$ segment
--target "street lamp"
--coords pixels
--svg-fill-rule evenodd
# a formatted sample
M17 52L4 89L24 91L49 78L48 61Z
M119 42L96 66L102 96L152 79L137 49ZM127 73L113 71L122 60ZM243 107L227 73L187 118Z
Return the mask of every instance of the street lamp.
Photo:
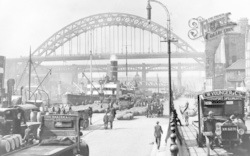
M148 0L148 4L146 10L147 8L147 17L149 21L149 25L150 24L151 16L151 12L152 6L151 8L150 2L154 2L160 4L164 9L167 15L167 41L166 40L162 42L166 42L168 43L168 56L169 54L168 60L169 64L168 69L169 73L168 71L169 77L169 115L171 114L172 100L173 100L172 98L172 94L171 77L171 42L173 42L173 40L171 40L170 22L170 15L168 10L166 6L160 2L155 0Z
M169 54L168 60L169 64L168 68L169 80L169 116L170 116L168 133L166 138L167 140L169 136L171 139L173 144L170 146L170 150L172 154L172 155L176 156L178 152L178 147L175 142L176 137L173 136L176 136L175 131L178 131L178 127L176 130L176 123L177 113L173 113L175 112L174 104L173 106L173 100L171 82L171 42L176 42L175 40L171 40L170 21L170 15L168 10L167 7L160 2L155 0L148 0L147 10L147 14L149 22L148 22L150 25L151 16L151 12L152 6L151 8L150 2L155 2L159 4L164 8L166 13L167 13L167 40L163 41L168 43L168 56ZM170 136L170 132L171 130L172 134ZM173 128L173 132L172 129L172 127ZM171 129L170 127L171 125ZM172 126L173 124L173 127Z

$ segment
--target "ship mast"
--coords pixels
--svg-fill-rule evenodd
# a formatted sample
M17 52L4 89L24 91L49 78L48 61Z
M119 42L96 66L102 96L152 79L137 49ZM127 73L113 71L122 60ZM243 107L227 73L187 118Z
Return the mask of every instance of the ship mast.
M30 94L31 88L30 90L31 84L31 66L32 62L31 57L31 48L30 46L30 50L29 63L29 99L28 97L29 101L31 97L30 98Z

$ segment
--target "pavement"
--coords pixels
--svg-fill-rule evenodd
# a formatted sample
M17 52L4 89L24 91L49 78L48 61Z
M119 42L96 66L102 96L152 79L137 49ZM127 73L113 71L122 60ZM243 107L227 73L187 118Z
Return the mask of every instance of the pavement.
M167 135L168 125L169 124L165 125L164 124L163 130L164 134L163 132L161 143L161 146L159 150L158 151L157 146L155 143L151 152L151 156L169 156L171 155L170 148L171 141L170 138L165 143L165 139ZM179 109L179 105L184 106L187 101L191 104L193 104L195 102L194 99L186 98L182 97L174 101L175 107L177 109L177 113ZM179 149L179 154L183 156L189 156L189 152L185 144L181 145L180 146L180 142L176 141L177 145ZM182 137L184 138L183 133L181 128L178 128ZM180 121L181 119L182 124L185 123L183 118L179 115ZM192 109L192 105L190 105L191 107ZM169 105L164 105L167 106Z
M163 133L161 141L161 145L159 150L157 149L157 145L154 141L154 143L150 156L166 156L170 155L170 151L169 149L170 145L170 141L167 141L167 143L165 142L166 134L167 136L168 125L164 125L164 127L162 124Z
M129 121L123 120L115 120L113 129L104 130L103 123L102 119L104 114L94 114L92 122L93 123L90 127L83 131L83 138L88 144L90 148L90 152L91 156L100 156L98 155L107 156L118 156L116 155L123 156L171 156L170 149L170 140L165 141L168 129L169 122L169 118L165 116L158 118L147 118L144 116L139 116L134 119ZM159 121L161 126L162 126L163 132L160 149L158 151L153 133L154 131L154 126L156 123L156 121ZM186 102L186 98L181 98L175 101L175 103L178 107L178 105ZM168 114L168 101L164 105L164 114ZM180 148L180 152L187 154L189 153ZM179 117L181 120L183 118Z

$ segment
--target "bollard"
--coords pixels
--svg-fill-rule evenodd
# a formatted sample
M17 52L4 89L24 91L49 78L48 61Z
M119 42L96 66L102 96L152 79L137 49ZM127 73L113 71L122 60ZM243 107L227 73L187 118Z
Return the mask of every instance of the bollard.
M177 156L179 150L177 145L175 144L173 144L170 146L171 156Z
M176 119L175 118L171 118L170 121L170 123L175 123L176 121Z
M176 127L176 123L175 122L171 122L173 123L170 123L171 128L172 127Z
M176 129L175 127L171 127L170 129L172 133L175 133Z
M172 133L170 136L171 140L170 147L172 144L176 144L176 139L177 137L175 133Z

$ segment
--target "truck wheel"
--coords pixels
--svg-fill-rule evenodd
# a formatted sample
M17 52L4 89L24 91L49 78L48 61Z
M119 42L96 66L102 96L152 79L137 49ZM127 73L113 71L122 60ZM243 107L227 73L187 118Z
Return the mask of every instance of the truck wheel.
M89 156L89 147L88 146L85 142L81 142L80 145L80 154L83 156Z

